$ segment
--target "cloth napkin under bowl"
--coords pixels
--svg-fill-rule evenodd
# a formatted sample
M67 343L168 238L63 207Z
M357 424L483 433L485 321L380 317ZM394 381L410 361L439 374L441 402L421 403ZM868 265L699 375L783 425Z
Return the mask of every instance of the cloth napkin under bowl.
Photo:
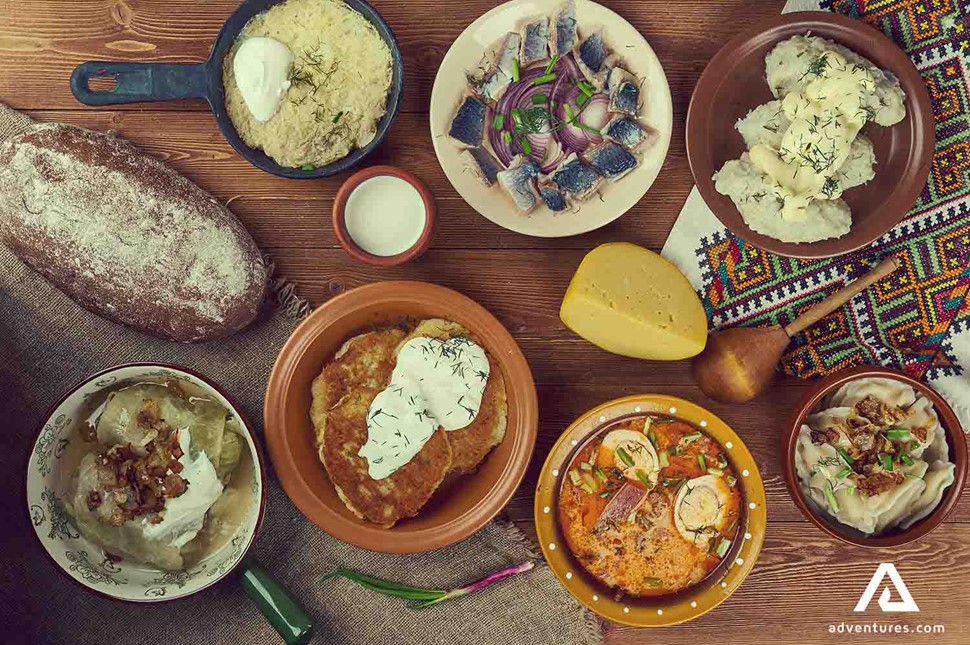
M4 562L0 570L0 620L6 639L27 643L282 643L233 577L186 599L160 604L123 604L89 593L57 570L34 537L23 498L26 460L45 411L67 390L86 377L112 365L129 362L164 362L187 366L212 378L232 395L261 432L263 398L268 375L278 352L308 307L279 282L263 316L249 328L228 339L200 345L183 345L157 339L108 322L82 309L0 246L0 477L9 490L0 500L0 529ZM521 532L508 524L494 521L465 541L431 553L401 556L372 553L341 543L307 521L289 501L270 470L264 522L251 553L305 607L315 622L313 642L334 645L359 643L449 645L564 643L590 645L601 642L600 624L563 589ZM474 594L421 611L408 610L403 601L370 592L344 579L320 581L321 576L339 566L422 587L453 588L525 559L537 560L537 568ZM0 107L0 140L22 131L30 122Z

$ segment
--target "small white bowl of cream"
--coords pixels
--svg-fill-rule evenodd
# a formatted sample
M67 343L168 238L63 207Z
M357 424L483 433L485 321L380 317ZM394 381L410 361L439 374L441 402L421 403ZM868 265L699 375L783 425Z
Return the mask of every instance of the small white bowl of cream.
M333 209L333 221L335 233L340 244L352 257L374 266L397 266L416 258L428 248L433 232L435 216L435 207L432 195L420 180L408 171L389 166L374 166L357 172L346 181L338 192Z

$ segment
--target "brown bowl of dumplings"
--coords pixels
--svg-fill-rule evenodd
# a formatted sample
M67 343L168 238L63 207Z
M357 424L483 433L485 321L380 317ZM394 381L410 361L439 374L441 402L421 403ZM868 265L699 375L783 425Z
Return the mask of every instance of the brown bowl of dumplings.
M965 483L968 463L966 439L960 422L948 403L929 386L899 371L881 367L865 366L842 370L819 381L808 390L791 415L786 441L785 478L791 496L804 515L826 533L844 542L865 547L893 547L916 541L938 527L957 505Z
M286 493L307 518L338 539L366 549L392 553L424 552L452 544L479 530L504 507L521 482L533 451L537 430L537 399L531 372L515 341L500 323L481 306L461 294L433 284L418 282L381 282L353 289L318 308L296 329L280 353L269 380L264 415L268 451Z

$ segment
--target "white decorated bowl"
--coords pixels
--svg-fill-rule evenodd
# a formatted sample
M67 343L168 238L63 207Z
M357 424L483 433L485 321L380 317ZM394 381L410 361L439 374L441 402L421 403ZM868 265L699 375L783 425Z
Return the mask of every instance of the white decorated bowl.
M64 395L45 418L31 452L26 477L26 502L32 525L40 544L57 567L72 579L90 591L118 600L133 602L163 602L191 595L218 582L240 563L251 545L261 522L265 500L265 477L261 452L253 438L251 426L239 409L221 389L196 372L172 365L143 363L117 366L93 375ZM199 387L236 417L249 450L253 472L249 487L252 494L251 503L236 533L219 548L188 569L167 571L141 563L107 558L101 548L81 535L64 509L62 501L72 478L71 467L65 463L72 441L80 440L74 429L84 417L87 401L102 390L130 383L162 380L177 379Z

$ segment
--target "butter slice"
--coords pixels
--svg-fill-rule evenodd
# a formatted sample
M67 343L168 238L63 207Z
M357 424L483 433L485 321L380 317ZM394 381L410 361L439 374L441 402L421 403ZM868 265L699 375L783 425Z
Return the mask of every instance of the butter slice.
M630 243L608 243L600 246L588 253L579 266L567 290L560 309L560 318L567 327L588 341L612 353L643 359L662 360L679 360L697 355L705 348L707 337L707 318L704 308L689 282L677 267L654 252Z

